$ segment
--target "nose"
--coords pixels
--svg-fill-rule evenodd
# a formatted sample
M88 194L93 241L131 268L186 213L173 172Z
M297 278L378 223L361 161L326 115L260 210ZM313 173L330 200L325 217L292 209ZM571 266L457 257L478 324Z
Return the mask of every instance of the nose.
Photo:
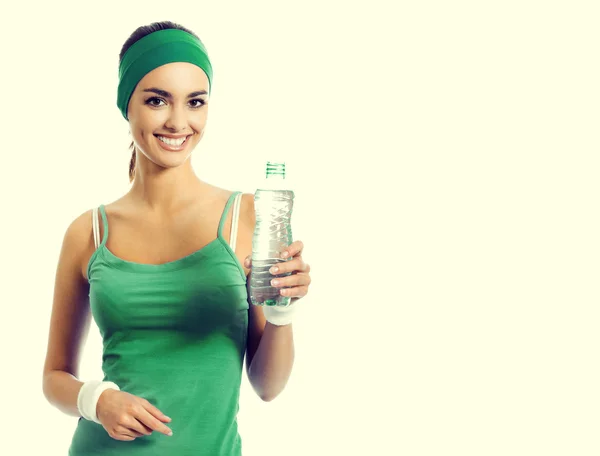
M173 104L169 112L169 117L165 123L165 127L173 131L179 131L185 129L187 124L187 120L185 110L183 107L179 107Z

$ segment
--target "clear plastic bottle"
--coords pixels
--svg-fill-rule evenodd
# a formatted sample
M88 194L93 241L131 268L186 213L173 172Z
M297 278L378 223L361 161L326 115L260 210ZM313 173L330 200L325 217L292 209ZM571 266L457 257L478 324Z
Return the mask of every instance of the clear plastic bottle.
M285 189L285 163L267 162L265 182L256 190L254 198L255 204L256 224L252 244L252 266L250 274L250 296L252 304L256 305L277 306L288 306L291 298L283 296L279 293L282 288L272 287L270 282L273 278L289 276L291 273L272 275L268 270L274 265L291 259L282 259L281 255L292 242L291 219L294 197L294 191Z

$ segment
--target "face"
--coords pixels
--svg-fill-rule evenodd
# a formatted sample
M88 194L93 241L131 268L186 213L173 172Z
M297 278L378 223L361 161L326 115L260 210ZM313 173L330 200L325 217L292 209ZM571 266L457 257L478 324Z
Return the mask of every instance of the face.
M138 150L146 159L163 168L173 168L185 163L194 148L203 136L207 118L209 81L204 71L195 65L185 62L174 62L157 68L145 75L134 90L128 106L128 116L132 137Z

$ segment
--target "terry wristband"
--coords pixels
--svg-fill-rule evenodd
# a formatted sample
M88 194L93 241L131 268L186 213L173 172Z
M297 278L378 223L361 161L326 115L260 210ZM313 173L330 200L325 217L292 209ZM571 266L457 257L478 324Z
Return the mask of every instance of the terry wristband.
M297 311L296 305L290 305L288 306L262 306L263 310L263 314L268 322L274 325L281 326L287 325L291 323L293 319L293 317Z
M77 400L77 407L82 417L88 420L101 424L98 418L96 409L98 400L101 394L107 389L114 389L120 392L120 388L113 382L104 382L95 380L91 380L84 383L79 392Z

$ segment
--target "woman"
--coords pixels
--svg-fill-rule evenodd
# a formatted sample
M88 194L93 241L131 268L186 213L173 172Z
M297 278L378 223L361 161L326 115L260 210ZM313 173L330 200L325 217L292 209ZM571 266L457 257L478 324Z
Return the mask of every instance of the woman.
M249 305L248 284L252 238L255 223L253 195L220 189L196 178L189 156L204 134L213 72L206 51L198 37L185 28L167 21L138 28L125 43L120 55L118 106L129 125L133 138L130 177L133 183L129 192L115 202L82 214L67 228L58 265L43 385L44 393L50 403L69 415L80 416L70 449L69 455L241 455L241 443L236 421L243 360L246 355L247 375L258 396L269 402L282 391L291 373L294 351L291 322L297 299L306 295L310 282L309 267L302 259L303 242L295 241L282 256L291 260L281 263L276 275L292 273L273 282L294 304L283 309ZM103 380L78 381L77 375L80 350L93 315L103 337Z

